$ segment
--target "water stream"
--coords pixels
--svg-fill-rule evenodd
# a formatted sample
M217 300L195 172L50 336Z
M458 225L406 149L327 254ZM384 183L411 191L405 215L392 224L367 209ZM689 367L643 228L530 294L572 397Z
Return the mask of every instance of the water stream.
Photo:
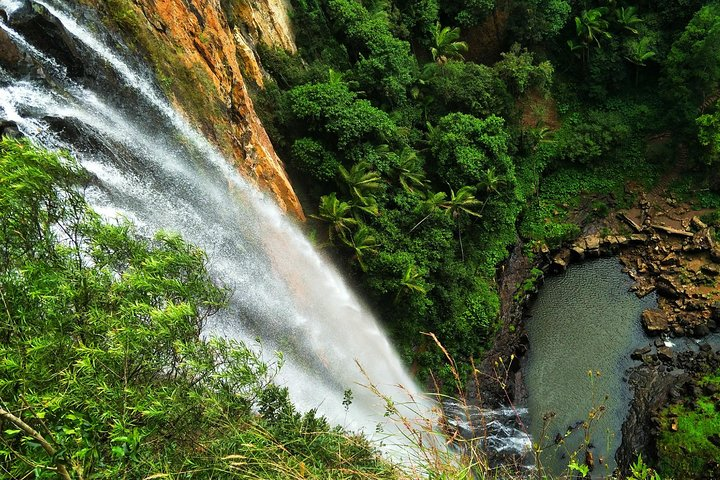
M53 19L61 24L90 59L110 71L109 79L70 77L63 61L13 28L12 17L25 3L15 0L0 0L0 9L9 14L10 22L0 20L0 26L24 55L37 67L38 75L20 75L0 68L0 119L15 121L22 133L48 148L69 150L94 177L85 194L94 208L109 219L128 218L147 234L162 229L176 231L208 252L210 272L232 290L229 308L212 319L206 333L224 335L253 344L258 337L269 359L274 351L283 351L285 362L277 382L288 386L293 400L302 410L317 408L333 422L372 434L383 419L385 403L359 384L368 384L355 362L361 363L369 378L385 393L403 402L407 397L397 386L420 398L413 382L372 314L363 306L336 271L317 252L299 230L274 204L244 179L229 164L168 102L155 86L151 76L107 44L107 35L97 23L91 31L76 19L76 10L66 3L51 0L34 2L45 7ZM352 388L354 400L347 413L343 405L343 391Z
M524 374L528 392L528 406L531 433L535 441L547 446L541 462L550 472L559 473L569 464L571 454L584 442L585 430L581 422L588 422L591 449L595 462L594 479L611 474L616 465L614 455L621 441L621 428L631 400L631 392L625 377L627 369L637 363L630 359L630 353L635 349L650 343L640 324L640 315L644 309L654 307L657 300L653 293L640 300L628 290L633 281L625 274L616 258L595 260L572 266L562 275L548 278L530 310L530 317L526 322L530 346ZM578 464L585 463L584 449L577 457ZM555 446L558 433L563 441Z

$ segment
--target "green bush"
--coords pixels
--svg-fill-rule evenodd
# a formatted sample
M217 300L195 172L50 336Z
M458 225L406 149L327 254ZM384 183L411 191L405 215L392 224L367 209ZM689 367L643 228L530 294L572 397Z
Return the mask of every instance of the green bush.
M140 236L129 223L108 224L101 222L75 190L82 173L68 157L36 149L28 143L5 139L0 142L0 291L2 295L3 321L0 326L0 471L12 478L105 477L137 478L175 476L212 478L232 472L238 478L357 477L394 478L396 474L364 439L345 434L311 412L301 416L271 381L277 366L261 361L262 355L235 341L200 337L204 321L225 305L226 291L213 283L205 267L206 255L174 234L160 232L150 239Z

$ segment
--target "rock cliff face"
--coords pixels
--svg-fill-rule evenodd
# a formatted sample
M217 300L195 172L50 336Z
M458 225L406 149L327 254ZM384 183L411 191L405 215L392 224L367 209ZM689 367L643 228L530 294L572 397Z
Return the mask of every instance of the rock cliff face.
M293 51L296 49L288 15L287 0L80 0L99 11L104 20L122 36L128 45L146 58L153 67L162 86L175 104L189 116L209 138L213 140L234 163L239 170L275 197L281 208L304 221L304 214L281 161L278 157L255 111L247 88L263 88L262 72L253 48L259 42Z

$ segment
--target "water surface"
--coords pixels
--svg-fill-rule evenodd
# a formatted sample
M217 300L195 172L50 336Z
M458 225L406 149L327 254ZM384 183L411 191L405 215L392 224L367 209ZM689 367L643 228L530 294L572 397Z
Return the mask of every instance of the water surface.
M535 442L550 445L542 457L543 466L552 472L560 473L570 460L570 454L582 444L585 434L582 425L574 430L559 447L555 447L556 434L565 436L569 428L596 415L590 423L590 440L595 463L594 478L601 478L615 468L614 454L621 441L621 427L631 399L631 393L625 378L625 371L635 363L629 356L634 349L648 344L650 340L643 332L640 322L642 310L655 307L657 300L653 293L641 300L628 290L633 283L616 258L595 260L571 266L564 274L548 278L530 309L531 316L526 322L530 347L524 374L528 392L529 428ZM543 419L550 412L556 413L548 423ZM584 462L584 450L578 456L578 463Z

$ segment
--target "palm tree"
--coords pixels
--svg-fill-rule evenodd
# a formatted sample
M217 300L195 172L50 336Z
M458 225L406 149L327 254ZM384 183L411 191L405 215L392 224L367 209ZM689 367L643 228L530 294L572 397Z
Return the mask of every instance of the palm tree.
M459 220L462 214L466 214L480 218L481 214L474 210L482 203L475 197L476 188L469 186L463 186L458 190L457 194L451 189L451 198L441 205L447 214L451 215L455 221L458 229L458 237L461 250L461 257L464 262L464 249L461 236L461 232Z
M352 248L355 254L355 258L363 271L367 271L367 267L363 260L363 256L370 253L376 253L379 245L370 228L363 224L359 224L359 228L355 232L350 238L343 238L343 242L349 247Z
M319 220L328 224L328 238L331 243L338 235L343 241L350 233L353 226L357 225L357 221L349 215L352 207L350 203L344 202L336 198L336 192L321 197L317 215L309 215L313 218Z
M627 52L626 59L635 65L635 84L637 87L639 74L639 70L641 66L646 66L645 62L655 56L657 54L650 49L650 38L644 37L638 40L634 39L627 42Z
M450 199L444 202L441 206L449 215L456 219L463 213L480 218L482 216L474 209L482 204L475 196L476 191L475 187L469 186L463 186L456 193L451 189L451 194Z
M399 182L404 189L409 192L414 192L414 187L420 189L425 189L427 181L420 161L415 151L411 148L405 147L400 153L398 162L394 169Z
M604 38L608 39L612 37L607 30L609 25L607 21L601 17L609 11L606 7L600 7L581 12L581 17L575 17L576 33L585 48L585 56L584 61L589 63L589 58L590 46L594 43L600 48L600 38Z
M615 10L615 14L617 23L624 29L634 34L638 35L638 30L634 26L644 22L640 17L636 15L637 7L632 6L627 8L623 7L619 9Z
M381 177L377 172L370 170L370 165L366 162L357 162L348 171L344 166L340 165L339 170L340 175L344 183L347 187L351 196L361 205L366 205L369 201L367 197L370 191L377 190L381 188L383 184Z
M494 167L490 167L485 170L483 178L479 184L480 187L485 188L486 196L479 213L481 214L492 195L500 195L500 188L505 185L505 177L501 175L496 175Z
M460 28L441 27L441 23L437 22L433 33L435 46L431 48L431 51L434 61L441 64L450 59L464 60L463 53L468 51L468 44L463 41L459 41L460 35Z
M400 296L405 292L409 294L415 293L419 293L423 295L427 294L428 290L428 287L423 280L423 277L414 264L410 264L405 271L402 279L400 283L400 288L397 293L395 298L395 302L399 301Z
M413 227L408 233L412 233L416 229L435 212L439 210L445 201L446 195L444 192L440 192L434 193L428 190L425 194L425 199L422 204L422 209L428 213L417 223Z

